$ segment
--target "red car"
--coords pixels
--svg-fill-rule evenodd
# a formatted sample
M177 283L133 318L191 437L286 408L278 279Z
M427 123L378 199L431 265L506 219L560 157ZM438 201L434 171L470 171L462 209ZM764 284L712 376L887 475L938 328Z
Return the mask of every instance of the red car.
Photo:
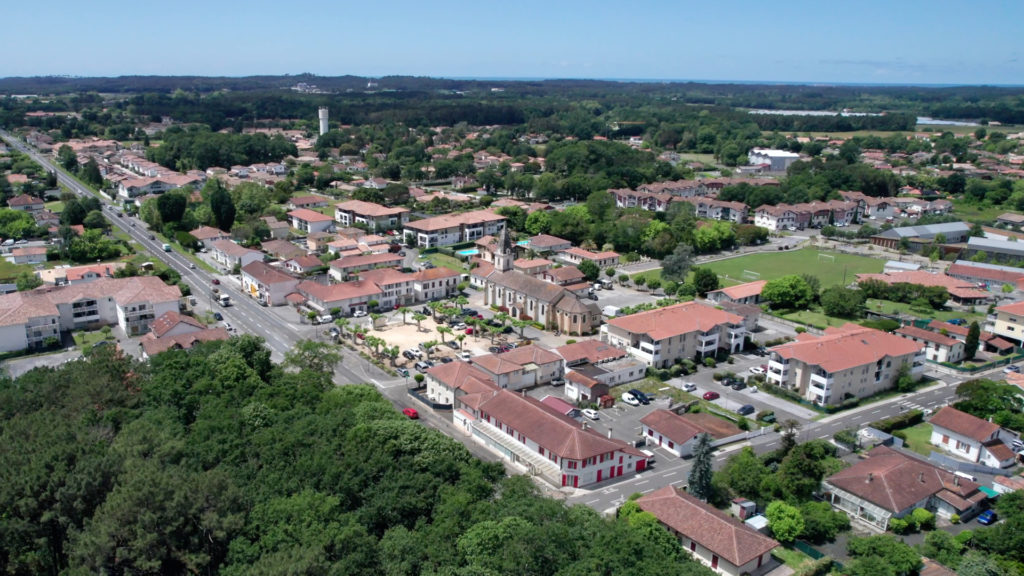
M417 410L413 408L403 408L402 413L410 419L418 419L419 417Z
M703 395L703 399L709 401L717 399L720 397L719 393L712 391L708 391Z
M471 327L467 328L466 327L465 334L468 335L473 335L474 333L474 329Z
M212 284L217 285L221 284L220 283L219 279L215 278L212 279Z

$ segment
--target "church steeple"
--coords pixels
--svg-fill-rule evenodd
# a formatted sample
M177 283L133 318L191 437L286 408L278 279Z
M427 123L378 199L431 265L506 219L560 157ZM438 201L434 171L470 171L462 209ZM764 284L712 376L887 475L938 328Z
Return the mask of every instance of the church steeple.
M506 272L512 270L515 257L515 251L508 232L507 222L501 232L498 239L498 245L494 253L494 265L495 269L501 272Z

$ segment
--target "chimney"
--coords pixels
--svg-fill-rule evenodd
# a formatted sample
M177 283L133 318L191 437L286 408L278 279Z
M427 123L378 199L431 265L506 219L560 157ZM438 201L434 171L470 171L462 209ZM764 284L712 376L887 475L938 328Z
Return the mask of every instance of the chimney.
M923 472L919 472L918 479L920 483L924 483L925 481Z
M581 428L582 430L586 430L588 427L587 423L586 421L582 421L581 424Z
M607 438L611 439L612 437L612 430L610 427L607 432Z
M953 481L954 479L954 486L959 487L960 485L960 480L959 476L954 476Z
M870 483L873 479L873 474L874 473L870 472L867 474L866 483Z

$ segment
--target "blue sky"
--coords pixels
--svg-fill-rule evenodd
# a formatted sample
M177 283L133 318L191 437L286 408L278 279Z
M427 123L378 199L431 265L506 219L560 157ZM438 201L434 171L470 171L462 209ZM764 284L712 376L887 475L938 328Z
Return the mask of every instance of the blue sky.
M379 76L397 74L443 77L511 77L723 80L801 82L1024 84L1024 1L866 0L859 2L760 1L560 0L507 2L442 0L276 1L173 0L164 2L107 0L51 0L47 2L13 2L3 8L5 24L0 40L0 77L46 75L111 76L130 74L203 75L299 74Z

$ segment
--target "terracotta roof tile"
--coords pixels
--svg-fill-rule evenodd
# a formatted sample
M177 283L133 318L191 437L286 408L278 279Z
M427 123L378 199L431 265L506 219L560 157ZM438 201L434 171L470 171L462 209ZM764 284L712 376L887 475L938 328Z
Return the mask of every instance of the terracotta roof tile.
M998 425L948 406L946 406L933 415L930 421L933 427L938 426L982 443L986 442L1001 429Z

